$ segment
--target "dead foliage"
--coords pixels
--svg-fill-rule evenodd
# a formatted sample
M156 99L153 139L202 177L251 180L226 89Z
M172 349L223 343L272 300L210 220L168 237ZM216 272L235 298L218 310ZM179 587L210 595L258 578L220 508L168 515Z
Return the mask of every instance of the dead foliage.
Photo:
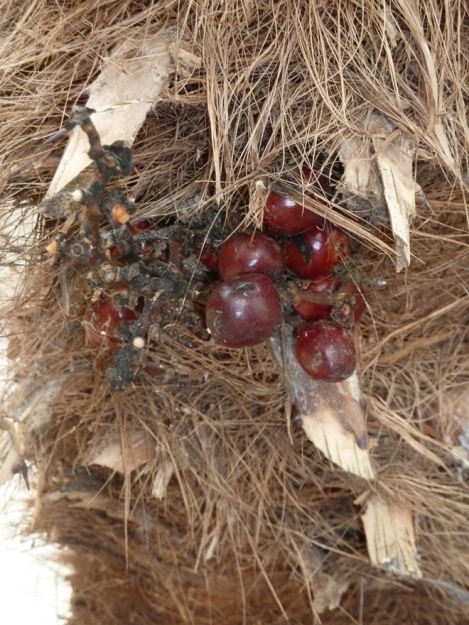
M467 350L469 237L467 231L467 198L469 21L465 2L295 1L107 2L34 2L2 2L1 70L1 173L2 265L20 276L13 293L3 295L1 317L9 343L10 364L1 423L2 480L31 465L36 501L33 528L64 547L63 558L74 566L71 623L212 623L222 618L228 623L407 623L459 625L467 620L469 549L465 395L469 378ZM140 130L122 136L133 140L134 174L115 183L137 201L134 221L149 217L190 222L213 206L226 218L247 206L242 227L261 223L265 191L277 185L349 230L355 241L349 269L364 284L369 309L361 324L361 375L371 462L377 479L366 480L337 469L316 450L295 422L285 373L267 344L247 350L226 350L194 335L181 322L154 337L138 358L136 379L119 392L112 391L105 375L111 356L85 343L82 323L88 292L81 272L52 268L44 248L70 214L44 214L43 202L66 147L65 136L57 135L73 105L86 103L86 92L125 43L145 59L145 45L160 33L168 46L167 79L145 112ZM391 510L388 523L411 527L409 576L395 565L399 554L384 563L366 541L381 530L371 519L370 500L379 512ZM304 197L297 172L304 163L321 165L342 191L329 203ZM403 169L394 170L404 143ZM403 208L383 225L392 206ZM405 181L392 196L392 180Z

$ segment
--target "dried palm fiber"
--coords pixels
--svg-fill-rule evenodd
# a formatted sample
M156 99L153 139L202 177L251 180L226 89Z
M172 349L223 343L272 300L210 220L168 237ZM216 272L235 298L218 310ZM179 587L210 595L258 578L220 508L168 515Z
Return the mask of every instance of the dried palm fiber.
M2 218L4 222L4 265L23 269L15 297L3 305L2 317L10 347L10 397L6 397L3 476L26 460L36 467L34 529L66 548L63 558L74 565L71 623L211 623L222 617L229 623L304 623L465 623L468 603L468 515L465 395L467 388L467 168L468 16L465 2L263 2L59 3L40 0L29 4L2 2ZM43 142L60 128L73 103L86 101L83 91L97 76L114 47L139 32L148 37L163 29L200 60L200 69L186 72L175 57L172 79L136 137L133 149L136 171L121 183L137 201L138 217L196 215L207 207L192 200L214 190L218 208L228 217L249 203L246 222L261 223L264 192L282 176L299 195L295 172L303 162L334 162L349 137L366 137L369 115L380 113L416 143L415 176L434 208L433 216L420 207L411 227L412 263L407 271L395 274L392 232L387 226L364 226L345 210L331 217L348 226L356 241L351 265L363 276L370 309L362 324L361 361L368 429L378 442L370 453L378 478L370 483L330 465L290 420L290 401L284 373L265 344L248 350L224 350L196 338L181 324L166 332L143 354L136 380L116 394L104 377L109 358L84 342L82 321L89 290L81 272L67 273L68 315L58 277L43 253L57 226L37 214L62 154L64 142ZM362 520L367 492L398 505L413 514L421 580L395 576L371 565ZM156 381L144 369L149 363L162 372ZM33 219L33 233L24 225Z

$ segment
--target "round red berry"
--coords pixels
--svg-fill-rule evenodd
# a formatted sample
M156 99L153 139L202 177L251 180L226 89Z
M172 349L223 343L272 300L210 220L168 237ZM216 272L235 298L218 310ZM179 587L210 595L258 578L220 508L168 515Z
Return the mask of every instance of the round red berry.
M348 233L327 221L324 227L314 227L289 239L286 244L285 250L287 267L302 278L313 279L332 275L335 265L342 262L350 254L350 241Z
M282 311L279 296L271 279L262 274L249 274L231 279L218 285L208 298L206 306L206 320L207 326L216 343L229 347L248 347L262 342L271 336L280 325L282 320Z
M313 226L322 222L322 218L295 201L276 192L272 192L267 196L264 210L263 223L265 228L270 232L275 234L290 235L304 231Z
M270 237L260 232L252 234L242 233L233 235L221 245L219 256L219 272L224 280L241 275L252 273L259 273L267 275L273 280L279 277L285 269L284 252L278 243Z
M103 295L98 299L90 303L86 312L83 323L87 340L94 346L106 348L110 350L118 349L123 343L118 331L120 323L129 324L136 320L137 314L133 310L126 308L118 309L113 302L108 296Z
M330 321L321 320L304 324L298 328L295 341L295 351L298 361L303 369L314 379L333 383L345 380L354 372L357 362L356 352L352 334L350 331Z

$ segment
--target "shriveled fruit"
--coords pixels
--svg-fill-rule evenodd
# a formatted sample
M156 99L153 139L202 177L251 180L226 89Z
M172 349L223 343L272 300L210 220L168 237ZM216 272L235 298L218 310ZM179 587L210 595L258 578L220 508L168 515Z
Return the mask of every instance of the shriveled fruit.
M213 338L217 343L229 347L248 347L262 342L271 336L281 323L282 319L282 312L279 296L271 279L263 274L249 274L231 279L218 285L210 295L206 305L206 320L207 326Z
M291 235L304 231L313 226L322 223L322 218L295 201L276 192L272 192L267 196L264 210L263 223L266 230L274 234Z
M302 288L296 290L293 302L293 308L304 320L330 319L332 314L332 319L346 325L358 322L366 308L366 303L361 288L353 282L344 281L341 277L328 276L303 284Z
M152 223L148 220L144 220L135 224L128 224L127 226L128 234L124 235L119 243L109 248L108 254L111 261L122 261L127 260L133 257L137 258L150 255L153 251L153 248L151 244L142 240L139 241L132 238L149 231L152 227Z
M313 379L328 382L339 382L346 379L354 372L357 362L356 352L352 334L350 331L330 321L322 320L303 324L297 330L295 342L295 351L298 361L302 367Z
M346 232L331 223L326 223L325 227L314 227L289 239L286 244L285 249L287 267L303 278L314 279L332 275L335 265L342 262L350 253L350 239Z
M363 293L362 287L352 282L344 282L339 279L340 284L333 310L331 314L332 319L342 324L349 325L357 323L366 309L366 302Z
M284 252L278 243L270 237L260 232L252 234L242 233L233 235L221 245L219 256L219 272L224 280L241 275L252 273L262 273L274 280L281 275L285 268Z
M129 324L135 321L137 317L136 312L128 308L118 309L113 302L108 296L103 295L98 299L90 303L85 315L83 323L87 340L94 346L107 348L112 351L118 348L124 343L118 332L120 324Z
M327 300L327 294L334 295L339 289L342 283L340 278L328 276L309 282L300 290L298 290L293 305L294 310L305 320L329 319L334 306L332 296L329 301L320 301L321 297L314 301L314 295L322 295L324 300Z

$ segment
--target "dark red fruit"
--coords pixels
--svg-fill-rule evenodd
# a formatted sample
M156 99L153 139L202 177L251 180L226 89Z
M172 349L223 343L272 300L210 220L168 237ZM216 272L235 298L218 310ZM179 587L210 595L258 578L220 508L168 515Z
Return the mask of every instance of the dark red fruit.
M353 337L350 331L330 321L321 320L304 324L298 328L295 343L295 351L298 361L302 367L313 379L333 383L345 380L354 372L357 362L356 352Z
M335 265L342 262L350 254L350 240L347 233L330 222L326 222L325 227L315 227L295 236L288 240L285 249L287 267L303 278L314 279L332 275Z
M206 320L207 326L216 343L229 347L248 347L262 342L271 336L281 323L282 319L282 311L279 296L271 279L261 274L249 274L231 279L218 285L208 298L206 306Z
M210 248L202 251L199 257L200 262L210 271L215 272L213 273L218 273L219 269L219 257L217 252Z
M114 305L113 300L103 294L98 300L91 302L85 314L83 323L87 340L94 346L106 348L110 350L118 349L123 343L118 331L119 325L122 323L129 324L136 320L137 314L132 310L124 307L120 310Z
M297 291L297 295L293 304L294 309L303 319L308 320L329 319L333 308L333 304L332 297L330 303L312 301L307 299L309 294L329 294L333 295L338 291L342 283L339 278L331 277L324 277L317 280L309 282L305 285L301 291Z
M343 324L358 322L366 308L366 303L361 288L352 282L344 282L341 278L328 276L307 283L295 292L293 303L293 308L303 319L308 320L330 319L332 313L332 318L337 321L342 320Z
M323 219L297 202L282 195L276 192L272 192L267 196L264 210L263 223L265 228L270 232L275 234L292 235L304 231L313 226L322 223Z
M128 227L130 231L133 235L137 235L146 232L150 229L152 228L152 222L149 220L143 220L139 222L134 224L130 224Z
M278 243L270 237L260 232L252 234L243 233L233 235L221 246L219 256L219 271L221 276L225 280L238 276L251 273L259 273L267 275L273 280L280 276L285 269L284 252Z

